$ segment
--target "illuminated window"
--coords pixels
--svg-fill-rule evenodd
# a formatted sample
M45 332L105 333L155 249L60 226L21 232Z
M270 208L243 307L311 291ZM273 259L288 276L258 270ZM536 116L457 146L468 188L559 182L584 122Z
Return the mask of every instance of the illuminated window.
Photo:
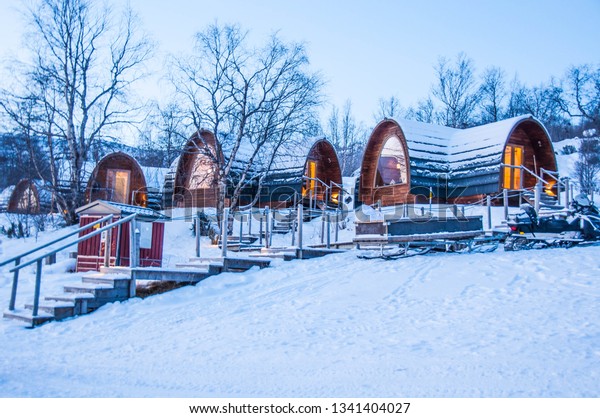
M108 188L111 192L110 201L121 203L129 203L130 183L130 170L111 169L107 169L107 184Z
M378 160L376 186L384 186L407 183L407 171L406 158L402 144L399 138L395 136L391 136L385 143Z
M508 167L504 166L503 177L503 187L506 189L511 189L513 190L522 188L522 168L520 168L523 164L524 150L522 146L507 145L504 152L503 164L510 166Z

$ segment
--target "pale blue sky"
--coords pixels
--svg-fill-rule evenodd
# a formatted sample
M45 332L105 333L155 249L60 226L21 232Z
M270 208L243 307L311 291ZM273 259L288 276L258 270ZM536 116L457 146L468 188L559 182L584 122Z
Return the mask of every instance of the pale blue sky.
M352 102L356 118L372 125L379 98L396 95L405 107L428 95L434 76L433 67L440 55L453 58L461 51L473 60L478 72L491 65L502 67L511 79L516 73L520 80L530 85L548 81L551 76L560 77L570 65L587 63L600 64L600 0L431 0L395 1L389 0L347 1L307 0L300 1L232 0L108 0L116 4L130 3L140 16L145 29L161 46L154 68L161 71L163 53L190 50L194 33L212 23L237 23L251 32L252 39L261 43L272 31L279 31L280 37L289 41L306 42L313 69L321 71L328 82L325 93L329 96L330 102L340 106L349 98ZM14 8L19 6L21 0L0 0L0 53L3 58L11 51L18 51L21 36L19 17ZM148 87L148 95L160 94L158 89Z

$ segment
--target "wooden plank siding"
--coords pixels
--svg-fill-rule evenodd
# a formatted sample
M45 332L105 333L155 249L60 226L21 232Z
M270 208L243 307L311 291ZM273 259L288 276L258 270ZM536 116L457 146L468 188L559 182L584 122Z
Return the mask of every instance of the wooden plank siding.
M101 240L101 236L97 235L85 241L78 243L77 256L77 272L98 271L104 262L104 245ZM152 222L152 229L151 248L147 249L143 248L140 249L139 260L140 267L161 267L164 241L164 223L160 222ZM118 227L112 228L110 251L110 266L115 266L117 258L117 241L120 240L120 266L129 267L130 257L129 251L130 247L129 236L130 223L121 224L121 233L118 237ZM90 223L94 222L104 216L90 216L82 215L80 218L80 226L84 226ZM82 237L93 231L93 230L82 231L78 236ZM113 222L120 218L114 217Z
M89 179L85 193L86 203L96 200L101 200L112 201L112 194L108 182L108 173L110 169L125 170L130 171L129 186L129 192L126 201L121 203L140 206L145 206L147 198L147 187L145 178L142 170L140 166L134 158L122 152L116 152L107 155L97 164Z

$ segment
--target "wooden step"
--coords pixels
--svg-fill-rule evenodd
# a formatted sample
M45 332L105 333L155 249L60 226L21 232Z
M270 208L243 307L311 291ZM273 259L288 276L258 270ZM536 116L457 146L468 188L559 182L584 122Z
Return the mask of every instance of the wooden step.
M81 315L86 314L90 312L90 308L88 306L88 302L94 299L94 295L90 293L80 293L76 294L66 294L58 296L46 296L44 299L47 301L52 301L66 303L70 303L74 304L74 315Z
M109 285L115 288L128 288L132 277L120 274L89 273L82 276L82 282L92 284L102 284Z
M214 275L206 271L194 268L176 268L172 269L158 268L136 268L132 270L133 279L138 280L172 281L177 282L196 283Z
M55 320L61 320L66 318L75 316L75 303L70 302L54 301L45 300L41 302L38 306L38 313L41 311L45 313L53 316ZM33 310L33 304L26 304L25 309Z
M90 293L94 295L94 298L88 300L88 309L96 309L108 303L127 300L130 294L129 287L125 288L115 288L112 286L104 284L88 283L82 283L80 284L64 286L64 292L77 294L80 293Z
M28 327L34 327L45 323L54 320L54 316L41 312L43 313L38 312L38 315L34 317L31 310L15 310L13 311L5 311L3 315L4 318L25 322Z

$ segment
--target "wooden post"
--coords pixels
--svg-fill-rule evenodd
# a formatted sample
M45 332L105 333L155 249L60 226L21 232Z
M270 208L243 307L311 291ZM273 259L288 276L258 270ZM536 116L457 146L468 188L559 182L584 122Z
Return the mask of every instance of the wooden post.
M13 276L13 280L11 292L11 296L9 304L9 310L14 311L15 309L15 304L17 291L19 274L19 270L15 270ZM20 264L21 258L19 257L15 259L15 267L19 266Z
M569 206L571 197L570 196L569 184L570 180L567 176L564 180L565 182L565 207L568 208Z
M491 196L487 194L486 199L487 208L488 222L488 229L491 230L492 228L492 220L491 201Z
M303 205L301 204L299 205L298 206L298 256L301 260L302 258L303 242Z
M41 258L36 263L36 277L34 294L33 309L32 316L35 317L38 315L40 290L41 284L42 262Z
M265 246L266 248L270 248L270 234L271 232L269 231L270 225L270 211L269 206L266 206L265 211Z
M227 257L227 231L229 212L229 208L224 208L223 214L222 225L221 233L222 253L222 257L225 258Z
M201 234L200 215L200 211L197 211L197 213L195 219L195 255L198 259L201 255L201 240L200 236Z
M504 212L504 216L505 220L508 220L509 211L508 202L508 189L504 188L503 191L503 198Z
M541 181L538 181L535 186L534 191L534 208L536 213L539 213L541 196L542 190L542 185Z

